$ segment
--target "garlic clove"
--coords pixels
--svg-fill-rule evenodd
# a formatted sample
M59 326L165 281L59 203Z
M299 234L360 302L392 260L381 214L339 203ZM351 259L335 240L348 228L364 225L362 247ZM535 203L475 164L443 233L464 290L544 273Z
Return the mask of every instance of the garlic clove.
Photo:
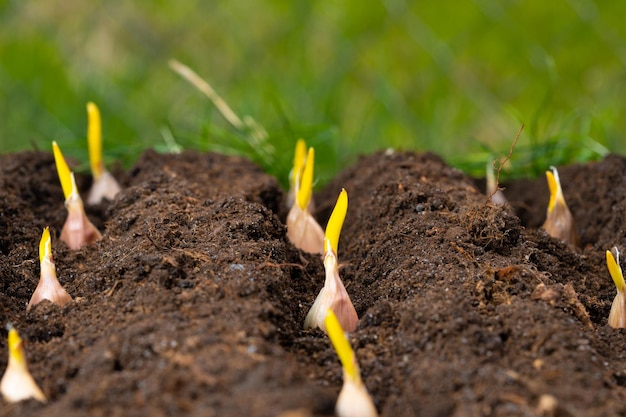
M344 382L336 403L335 411L338 417L376 417L378 414L371 397L361 380L355 381L346 376L344 371Z
M626 319L625 315L626 311L626 300L624 296L623 292L618 292L614 298L608 319L608 323L611 327L616 328L626 328Z
M306 317L304 325L305 329L318 327L326 333L327 331L324 323L328 309L332 310L337 317L342 328L349 332L355 331L359 321L358 316L344 285L339 276L335 253L331 250L326 253L324 263L326 276L324 286L318 295L314 303Z
M332 310L328 310L324 322L329 337L342 365L343 371L343 385L336 404L336 414L340 417L373 417L377 416L377 412L372 400L366 388L361 379L360 372L356 356L352 348L338 319Z
M550 235L568 244L576 246L580 246L580 241L575 229L573 217L565 201L557 169L551 166L551 171L546 171L546 175L550 191L550 197L546 219L542 227Z
M290 210L287 219L287 237L296 247L306 252L316 254L320 254L324 253L323 241L324 239L324 233L321 227L308 211L302 210L298 204L294 204Z
M61 232L60 239L66 243L70 249L78 249L86 244L91 244L100 239L102 235L89 219L87 218L82 201L78 194L74 194L65 202L68 212L68 216Z
M96 180L94 176L94 181L90 190L89 195L86 203L90 205L95 205L100 203L106 199L107 200L112 201L121 190L120 186L111 173L105 170Z
M346 216L348 205L348 198L346 190L342 189L327 225L323 242L325 275L325 281L324 286L318 295L305 320L305 328L313 328L318 327L326 333L325 322L326 312L329 308L335 313L342 327L350 332L355 331L358 324L358 316L338 272L336 253L341 230Z
M56 271L51 252L51 244L49 228L45 227L40 244L40 265L41 269L39 282L31 298L27 307L27 311L40 302L46 299L62 307L72 301L71 297L60 284L57 278Z
M301 176L296 173L295 186L295 204L293 204L287 218L287 237L296 247L309 253L324 253L323 245L324 233L321 227L309 212L308 208L311 201L313 177L314 153L314 148L309 148L305 161Z
M622 328L626 327L626 300L624 293L626 286L621 267L619 263L619 250L614 246L615 258L612 252L607 250L606 253L607 266L610 274L617 288L617 293L613 301L608 320L609 325L614 328Z
M88 142L90 165L94 181L87 200L87 204L92 205L101 203L104 199L113 200L116 194L120 192L121 188L113 176L105 169L102 157L102 132L100 111L94 102L87 103L88 123Z
M90 244L101 238L101 234L93 224L88 219L85 212L82 200L78 192L75 180L74 175L70 170L56 142L53 142L53 151L57 170L64 194L65 198L65 205L68 211L68 216L62 230L60 238L67 244L70 249L78 249L85 244Z
M0 383L0 391L7 402L12 403L32 398L44 403L47 402L47 398L38 386L31 375L28 370L24 352L22 340L16 330L11 327L9 331L8 339L9 357L7 367Z

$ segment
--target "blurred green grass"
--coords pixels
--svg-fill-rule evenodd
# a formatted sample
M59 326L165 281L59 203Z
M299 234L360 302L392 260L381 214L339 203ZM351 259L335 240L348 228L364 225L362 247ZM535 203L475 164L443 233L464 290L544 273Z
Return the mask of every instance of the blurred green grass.
M328 2L290 1L193 1L84 2L0 0L0 153L32 148L49 149L51 140L57 140L67 155L86 162L86 101L96 101L102 112L106 159L129 166L143 149L153 147L163 151L177 147L247 154L286 183L296 138L303 137L316 148L316 173L321 184L360 154L390 147L433 151L472 175L482 175L487 159L505 156L522 122L526 125L512 159L509 177L535 175L554 165L597 159L610 151L624 154L626 78L626 3L613 1L573 0L534 2L477 0L457 2L407 2L399 0L359 3L343 0ZM266 128L274 153L268 156L252 149L246 134L232 130L206 98L169 69L167 63L172 57L182 61L210 83L240 116L249 115Z

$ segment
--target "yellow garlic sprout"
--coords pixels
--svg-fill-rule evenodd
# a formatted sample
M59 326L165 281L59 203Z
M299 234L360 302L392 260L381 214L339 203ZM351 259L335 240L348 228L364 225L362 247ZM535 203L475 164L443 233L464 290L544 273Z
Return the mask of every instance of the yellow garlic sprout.
M567 243L575 246L579 246L579 239L575 229L573 217L565 201L557 169L554 167L550 167L551 171L546 171L546 175L550 191L550 197L546 219L542 227L550 235Z
M289 212L287 219L287 237L296 247L310 253L317 253L322 254L324 251L324 233L321 227L309 212L307 208L312 195L314 156L314 148L309 148L304 167L301 176L296 175L295 183L296 185L295 202Z
M360 373L356 357L353 351L341 325L332 310L328 309L326 313L325 324L329 338L342 364L343 372L343 385L338 398L335 411L338 417L373 417L377 416L377 412L372 400L366 388L361 379Z
M9 357L7 367L0 383L0 391L7 402L12 403L32 398L44 403L47 401L46 397L34 380L28 370L22 342L22 340L17 332L14 328L10 327L9 331L8 340Z
M72 301L71 297L65 290L58 281L54 262L52 257L50 232L47 226L43 232L39 247L40 263L40 279L27 307L27 310L45 299L60 306L64 306Z
M611 251L606 250L606 259L609 272L617 288L617 294L614 298L608 320L609 325L614 328L622 328L626 327L626 299L624 295L624 290L626 286L621 267L619 263L619 250L614 246L615 258Z
M342 190L327 225L324 242L325 252L324 262L325 270L325 281L324 286L318 295L305 320L304 328L313 328L318 327L326 333L324 322L327 310L330 309L334 312L345 331L354 332L358 324L358 316L343 283L339 277L336 254L339 238L348 207L348 198L346 190Z
M86 244L90 244L101 238L101 234L86 216L82 200L78 193L73 173L70 170L56 142L53 142L53 149L57 170L64 194L65 198L65 205L68 211L68 216L62 230L60 239L66 243L70 249L77 249Z
M296 144L294 155L294 162L293 167L289 174L289 181L290 187L287 196L287 208L291 209L291 208L295 202L296 190L300 188L299 185L307 154L306 142L302 139L299 139Z
M112 200L121 190L120 186L112 175L105 168L102 158L102 139L101 116L98 108L93 102L87 103L88 121L88 138L89 156L92 174L94 180L87 200L88 205L100 204L104 199Z

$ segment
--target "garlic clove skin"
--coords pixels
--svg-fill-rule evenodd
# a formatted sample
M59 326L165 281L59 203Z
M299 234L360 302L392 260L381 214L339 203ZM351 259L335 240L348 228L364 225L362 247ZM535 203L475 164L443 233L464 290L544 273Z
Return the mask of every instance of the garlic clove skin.
M72 298L61 285L57 277L55 266L52 260L52 256L48 255L42 260L40 278L39 282L31 298L27 307L27 311L45 299L46 299L62 307L71 302Z
M314 165L314 148L310 148L305 158L303 153L295 159L304 158L299 161L294 162L294 166L292 178L292 182L294 190L294 201L287 217L287 237L296 247L309 253L324 254L324 233L322 229L307 209L312 199L313 169ZM304 151L305 146L302 141L302 152ZM301 169L302 162L304 165Z
M560 203L557 199L553 212L547 214L547 218L542 227L549 235L558 239L568 244L579 246L579 238L575 230L573 217L564 200Z
M96 205L106 200L112 201L121 190L121 187L111 173L105 170L101 174L98 178L94 179L87 201L87 205Z
M78 249L84 245L93 243L102 237L100 233L90 220L87 218L82 201L77 194L71 194L65 203L68 212L68 216L61 232L60 239L66 243L70 249L74 250Z
M622 328L626 327L626 299L623 292L626 290L626 284L620 264L620 253L617 247L613 247L612 251L606 251L606 260L608 270L615 285L617 290L617 294L614 298L608 320L609 325L614 328Z
M298 204L293 204L289 212L287 219L287 237L296 247L306 252L314 254L324 254L324 232L321 227L308 211L301 209Z
M336 256L332 250L326 252L324 263L326 276L324 286L318 295L305 320L304 325L305 329L318 327L327 334L324 322L329 308L334 312L342 328L348 332L354 332L357 327L359 319L355 309L346 290L344 285L339 276Z
M344 372L344 381L343 386L338 397L335 410L338 417L377 417L377 411L369 394L366 388L360 379L354 380Z
M343 385L336 404L336 414L340 417L373 417L377 416L376 409L368 392L361 379L358 365L355 354L338 319L332 310L327 310L325 320L329 338L338 356L343 368Z
M11 328L9 332L8 342L9 352L9 358L6 370L0 382L0 391L7 402L12 403L32 398L45 403L47 399L30 374L27 367L22 341L16 330Z
M562 189L557 169L554 167L550 167L551 171L546 171L550 192L550 199L547 211L546 219L542 227L549 235L558 239L568 244L576 246L580 246L580 240L575 229L574 220L565 200Z
M618 292L613 301L608 320L609 325L614 328L626 328L626 299L622 290Z

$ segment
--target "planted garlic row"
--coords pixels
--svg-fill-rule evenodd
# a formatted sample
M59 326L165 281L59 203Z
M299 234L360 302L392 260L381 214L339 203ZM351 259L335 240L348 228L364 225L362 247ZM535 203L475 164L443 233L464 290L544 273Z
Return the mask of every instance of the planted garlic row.
M573 217L566 203L563 193L557 169L554 167L550 167L550 171L546 171L546 175L550 192L550 197L546 219L542 227L550 235L563 241L568 244L575 246L580 246L580 239L575 229ZM624 294L626 286L619 261L619 252L617 247L613 247L614 254L610 251L606 250L606 257L607 267L617 289L617 293L613 301L608 320L608 324L614 328L622 328L626 327L626 294Z
M324 285L307 315L304 324L304 328L319 328L328 335L342 363L344 383L336 404L336 412L339 417L377 417L376 409L361 379L356 357L343 331L354 332L358 324L358 316L338 272L337 255L338 244L341 231L347 213L348 197L346 190L342 188L324 233L310 213L313 177L314 151L311 147L306 154L306 146L303 140L298 140L294 158L294 166L290 174L290 189L287 200L291 206L287 221L287 236L296 247L311 253L324 253L325 280Z
M7 402L16 402L32 398L46 403L46 398L30 374L28 370L23 347L23 343L17 332L13 327L9 326L8 344L9 352L9 358L7 368L0 383L0 391ZM45 299L57 305L64 306L72 301L71 297L60 284L57 277L56 270L52 255L50 234L48 226L43 231L39 246L40 270L40 278L37 286L27 306L27 311Z
M72 249L77 249L86 244L90 244L101 238L101 234L86 216L82 200L77 189L74 175L70 170L57 143L53 142L52 146L58 175L63 189L68 216L63 226L60 238ZM0 391L7 402L15 402L31 398L44 402L46 398L33 379L27 368L22 341L15 329L10 325L8 338L9 356L8 365L0 384ZM105 169L102 158L101 120L99 111L96 105L91 102L87 104L89 157L94 180L88 199L88 204L97 204L106 199L113 199L121 188L109 172ZM71 302L72 298L59 283L52 255L50 231L47 226L43 231L39 246L40 268L40 279L27 307L27 311L45 299L62 307Z

